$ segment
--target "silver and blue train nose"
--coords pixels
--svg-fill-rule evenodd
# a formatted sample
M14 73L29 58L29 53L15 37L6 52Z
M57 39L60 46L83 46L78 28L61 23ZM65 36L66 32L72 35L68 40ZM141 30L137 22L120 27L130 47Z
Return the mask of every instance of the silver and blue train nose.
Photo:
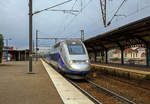
M89 60L72 60L68 63L70 63L70 66L73 71L89 71L90 69L90 65Z

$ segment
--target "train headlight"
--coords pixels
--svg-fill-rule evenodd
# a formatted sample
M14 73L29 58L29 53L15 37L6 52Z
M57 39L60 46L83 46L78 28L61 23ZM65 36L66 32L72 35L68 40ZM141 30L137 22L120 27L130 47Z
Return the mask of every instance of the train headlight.
M89 63L89 60L86 60L86 63Z
M70 60L69 63L72 64L73 64L73 60Z

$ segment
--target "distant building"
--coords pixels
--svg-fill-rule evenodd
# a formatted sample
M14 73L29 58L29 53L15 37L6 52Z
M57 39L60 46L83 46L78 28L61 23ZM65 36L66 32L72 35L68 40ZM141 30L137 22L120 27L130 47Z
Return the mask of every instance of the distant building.
M133 60L136 62L134 63L139 63L143 64L147 63L145 62L146 60L146 55L145 51L146 53L145 48L141 47L132 47L134 48L129 48L124 50L124 58L125 62L129 63L128 62L128 61ZM112 49L114 50L110 50L109 54L110 58L110 60L116 58L117 59L121 59L121 51L118 49Z
M134 59L141 59L146 58L145 52L145 48L133 47L135 48L126 49L124 53L125 53L124 56L125 58Z
M12 47L4 47L3 52L3 61L6 61L7 55L7 49L8 51L8 61L24 61L29 59L29 50L25 49L19 50L13 50L15 49L11 46Z

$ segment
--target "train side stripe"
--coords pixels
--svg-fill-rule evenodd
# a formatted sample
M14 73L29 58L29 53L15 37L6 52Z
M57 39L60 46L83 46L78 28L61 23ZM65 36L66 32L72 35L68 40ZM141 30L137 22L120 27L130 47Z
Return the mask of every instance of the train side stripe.
M66 67L66 65L65 65L61 56L58 52L57 54L58 54L60 59L58 59L58 63L61 67L62 68L66 70L71 73L78 74L84 74L88 72L89 71L74 71ZM60 60L60 61L59 62L59 60Z

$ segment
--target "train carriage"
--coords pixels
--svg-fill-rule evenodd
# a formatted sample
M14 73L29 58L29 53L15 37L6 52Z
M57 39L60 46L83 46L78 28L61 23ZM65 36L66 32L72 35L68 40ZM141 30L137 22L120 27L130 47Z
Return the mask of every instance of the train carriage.
M83 79L85 76L90 70L90 64L88 54L86 49L84 45L81 40L64 40L64 41L57 43L50 52L49 56L48 54L48 59L53 66L57 67L59 72L63 73L65 76L75 79Z

